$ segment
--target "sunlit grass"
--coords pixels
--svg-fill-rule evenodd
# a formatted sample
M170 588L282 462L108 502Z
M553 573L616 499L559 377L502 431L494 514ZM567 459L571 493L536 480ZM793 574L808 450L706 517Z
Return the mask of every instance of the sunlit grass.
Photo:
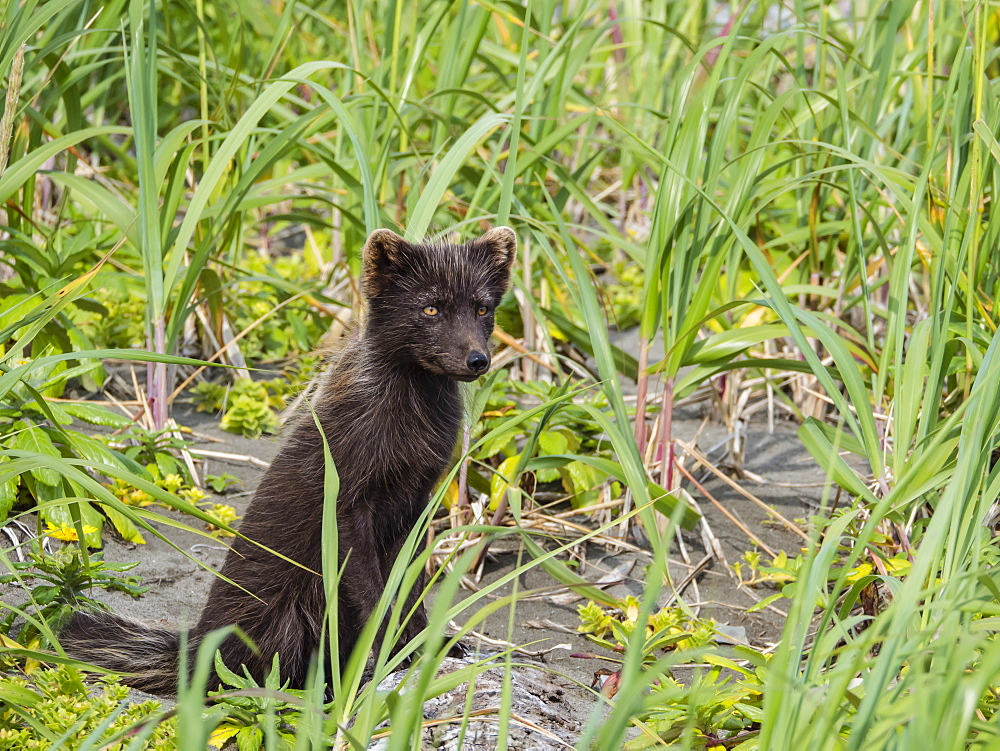
M592 355L609 408L595 412L628 490L628 522L642 524L662 565L674 530L650 502L658 490L678 488L671 419L675 401L734 369L801 378L778 394L781 408L803 422L802 443L854 502L810 521L811 541L779 647L764 673L764 714L748 740L766 748L955 748L994 743L992 684L997 668L994 515L1000 476L989 460L998 431L996 340L1000 225L991 208L998 177L995 9L983 2L720 3L600 2L380 2L184 5L55 0L7 4L0 15L0 71L10 90L0 129L0 195L4 261L29 299L1 305L0 399L41 363L115 356L149 362L154 418L164 420L178 347L186 331L221 325L229 314L220 300L250 274L242 261L269 227L305 226L326 278L283 282L321 305L352 305L362 239L375 227L393 226L413 236L471 234L480 224L511 223L524 241L516 284L525 346L549 357L566 341ZM306 694L299 746L318 745L322 734L360 742L391 715L393 747L405 747L420 723L420 699L432 689L443 627L456 613L460 561L441 583L425 660L412 675L418 690L394 707L361 683L361 661L334 667L335 699L321 718L323 674ZM71 341L63 312L87 292L114 279L143 300L149 357ZM592 273L618 261L642 268L638 363L613 348L601 287ZM638 645L624 655L627 684L608 716L599 704L580 745L620 746L655 673L641 670ZM148 531L148 522L80 470L78 458L25 456L1 434L0 485L46 463ZM179 711L193 724L181 742L202 748L216 716L202 717L203 692L185 693ZM548 549L524 533L525 563L572 575ZM878 586L888 602L883 613L859 615L861 588ZM643 614L651 612L664 581L655 564L649 571ZM640 383L636 409L622 396L621 373L634 371ZM693 718L678 742L692 748L702 743ZM904 577L884 565L893 554L912 564ZM850 450L868 466L861 475L837 454ZM864 562L876 571L859 584L847 572ZM80 275L113 249L110 262L85 280ZM382 651L376 676L401 664ZM649 344L663 342L663 361L650 361ZM647 397L657 380L666 385L657 404ZM516 519L522 498L512 482L511 509ZM482 597L460 600L466 610L482 608ZM416 576L399 565L392 584Z

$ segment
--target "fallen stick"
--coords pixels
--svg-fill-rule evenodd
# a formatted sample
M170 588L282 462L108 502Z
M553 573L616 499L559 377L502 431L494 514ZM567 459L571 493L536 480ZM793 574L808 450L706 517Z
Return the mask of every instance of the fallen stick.
M198 448L193 448L190 453L205 458L211 458L223 460L248 463L265 469L269 467L269 463L252 456L246 455L221 452Z

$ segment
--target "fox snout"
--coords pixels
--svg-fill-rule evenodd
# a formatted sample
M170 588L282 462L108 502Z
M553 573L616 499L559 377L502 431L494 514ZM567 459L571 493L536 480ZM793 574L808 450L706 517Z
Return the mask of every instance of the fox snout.
M475 340L463 346L459 346L458 351L452 351L451 355L441 359L439 364L443 372L456 380L465 381L473 381L483 374L489 369L491 358L486 341Z
M473 351L467 356L466 364L470 371L474 373L478 376L485 372L488 368L490 363L490 358L488 354L480 351Z

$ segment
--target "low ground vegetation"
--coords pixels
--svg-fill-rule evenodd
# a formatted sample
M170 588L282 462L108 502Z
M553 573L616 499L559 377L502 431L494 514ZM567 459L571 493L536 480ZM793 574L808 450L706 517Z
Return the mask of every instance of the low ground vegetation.
M18 0L0 9L0 69L5 95L0 127L0 517L5 523L0 744L9 747L193 748L362 747L388 727L390 748L407 748L422 720L421 702L486 668L475 664L439 677L449 619L517 605L517 576L537 567L585 598L579 623L607 664L593 692L595 711L577 741L578 748L993 748L997 743L998 512L1000 224L991 207L1000 179L996 42L1000 11L984 1L721 2L583 1L269 3ZM226 477L204 478L176 408L188 399L238 434L267 435L306 398L324 349L357 325L360 249L369 231L390 225L412 237L468 237L495 223L515 226L521 242L514 291L497 312L498 369L470 387L463 450L435 497L434 545L414 562L434 572L435 606L403 693L373 690L406 657L380 653L368 670L358 658L296 693L227 673L213 681L210 639L170 713L149 704L126 705L113 677L86 688L80 665L61 654L56 633L70 608L89 605L87 587L141 588L122 563L101 558L108 535L138 544L169 540L175 511L210 540L236 531ZM787 525L800 543L788 551L756 550L752 528L733 577L787 617L775 645L726 646L666 566L685 529L710 533L693 473L704 457L674 435L673 415L695 401L730 434L709 463L743 484L748 419L789 420L827 478L822 505ZM642 597L618 601L576 574L573 556L586 539L608 545L639 542L647 552ZM520 550L513 595L493 600L493 584L469 594L462 587L498 539ZM552 509L574 511L573 525L553 522ZM400 562L394 587L415 575ZM381 605L398 627L390 590Z

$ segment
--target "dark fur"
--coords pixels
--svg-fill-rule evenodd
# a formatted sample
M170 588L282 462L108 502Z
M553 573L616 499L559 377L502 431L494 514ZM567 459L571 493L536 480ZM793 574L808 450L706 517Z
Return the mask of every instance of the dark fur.
M493 312L507 286L515 251L515 235L509 228L496 228L467 245L411 245L387 230L373 232L364 250L364 291L369 304L362 332L347 344L323 380L314 404L339 473L338 526L341 564L350 550L339 591L339 653L345 661L380 597L389 570L452 456L460 425L461 405L456 381L473 380L488 367ZM222 574L251 592L256 598L219 579L214 580L206 607L190 635L192 651L207 632L236 623L260 649L258 655L233 635L220 648L225 665L237 671L242 663L260 681L279 652L282 677L294 687L303 685L310 661L317 652L326 603L321 579L239 538L223 564ZM310 413L299 420L262 480L240 526L241 533L317 572L321 570L321 524L324 471L323 444ZM152 629L111 614L77 613L60 636L67 653L108 668L133 674L126 683L152 693L170 693L176 690L179 642L177 633ZM422 607L412 616L402 638L409 640L427 624ZM408 612L423 589L419 581L406 602ZM425 312L429 305L438 309L436 316Z

